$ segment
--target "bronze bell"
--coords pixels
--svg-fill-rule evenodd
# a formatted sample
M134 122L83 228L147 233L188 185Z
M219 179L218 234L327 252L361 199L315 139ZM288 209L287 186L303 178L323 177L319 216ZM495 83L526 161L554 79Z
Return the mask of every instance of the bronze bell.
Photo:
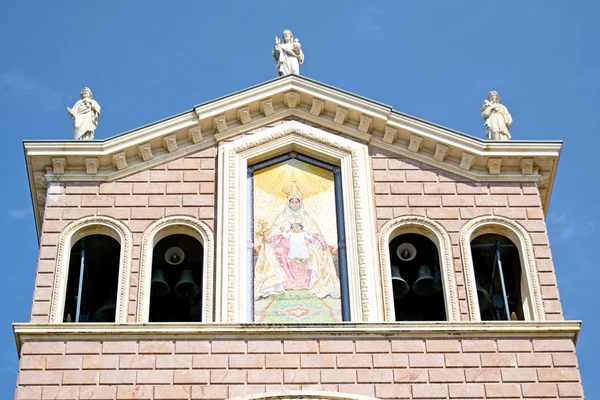
M160 297L165 296L169 292L170 288L164 277L164 272L160 269L157 268L152 270L151 291L151 295Z
M392 264L391 269L392 282L394 299L397 300L402 298L408 294L409 290L409 286L407 282L403 279L400 272L400 268Z
M182 271L181 277L179 281L175 287L175 293L180 297L185 299L189 299L195 297L200 293L200 289L198 285L194 281L192 272L189 268Z
M413 286L413 290L417 295L422 296L429 296L434 294L438 292L441 288L439 283L432 274L430 268L426 265L422 265L419 269L418 273L418 277Z
M110 293L109 296L102 306L93 314L92 321L95 322L115 322L116 302L116 296L114 293Z
M397 246L396 253L400 260L406 262L411 261L416 257L417 253L416 247L410 243L402 243L398 247Z

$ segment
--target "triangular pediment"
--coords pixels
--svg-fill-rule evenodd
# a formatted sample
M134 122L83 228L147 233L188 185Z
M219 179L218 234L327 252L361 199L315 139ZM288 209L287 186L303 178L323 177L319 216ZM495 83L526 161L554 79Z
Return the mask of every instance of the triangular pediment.
M117 180L129 175L146 170L230 140L241 134L271 126L279 121L294 120L365 143L476 181L535 182L539 185L543 206L547 208L562 143L554 141L484 141L399 112L385 105L300 76L288 75L224 97L195 106L192 110L102 141L26 141L24 145L37 225L41 226L40 212L43 208L48 182L104 182Z

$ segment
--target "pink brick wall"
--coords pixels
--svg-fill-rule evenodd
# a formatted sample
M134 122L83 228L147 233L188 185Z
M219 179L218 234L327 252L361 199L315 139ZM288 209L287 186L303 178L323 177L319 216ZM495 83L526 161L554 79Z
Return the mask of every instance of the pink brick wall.
M378 228L391 219L405 215L414 215L427 217L438 222L450 233L461 315L462 320L468 319L468 313L462 260L461 259L459 233L462 227L471 219L482 216L495 215L510 219L522 225L531 236L545 311L547 320L563 320L562 310L558 293L545 222L537 186L533 184L495 183L476 183L456 175L393 154L373 147L371 151L377 223Z
M297 390L319 390L357 394L381 398L426 399L535 399L543 398L582 399L583 395L573 344L569 339L521 339L405 340L345 338L341 340L204 340L48 342L26 342L22 347L16 399L189 399L234 397L268 391Z
M140 247L143 231L153 222L164 217L174 215L184 215L198 218L214 230L215 224L215 185L216 175L215 168L217 148L215 147L150 170L135 174L115 182L99 184L70 184L51 186L49 190L42 229L38 268L32 307L31 322L48 322L49 318L51 292L53 283L59 233L69 224L78 219L89 216L108 216L124 222L133 233L132 269L128 321L135 320L140 251Z

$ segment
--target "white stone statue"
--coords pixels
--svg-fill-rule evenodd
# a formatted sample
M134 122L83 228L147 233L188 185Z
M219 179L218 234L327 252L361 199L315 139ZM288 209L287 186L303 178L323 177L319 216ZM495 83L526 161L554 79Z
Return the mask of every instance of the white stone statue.
M291 74L300 74L298 66L304 62L304 57L299 40L294 38L292 32L289 30L284 30L282 34L283 39L283 43L281 43L279 38L275 36L275 46L272 53L275 60L278 76L281 76Z
M92 99L92 91L86 87L81 90L80 97L82 98L74 104L73 108L66 108L74 121L74 140L94 140L94 132L98 125L98 119L100 116L100 106L96 101Z
M482 113L481 116L484 121L485 119L486 134L486 138L490 140L509 140L511 137L509 129L513 121L511 116L506 107L499 103L500 97L496 91L490 91L486 101L481 106Z

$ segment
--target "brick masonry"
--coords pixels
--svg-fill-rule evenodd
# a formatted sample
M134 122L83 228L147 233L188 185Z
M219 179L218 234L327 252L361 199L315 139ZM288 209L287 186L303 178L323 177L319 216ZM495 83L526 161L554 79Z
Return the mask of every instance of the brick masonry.
M395 340L350 338L342 340L293 340L171 341L134 340L118 341L27 342L22 346L16 399L175 399L230 398L268 391L295 390L318 390L358 394L380 398L427 399L583 399L573 342L566 339L543 339ZM156 168L135 174L115 182L99 184L53 184L49 189L44 218L31 316L31 323L48 323L59 233L72 221L88 216L108 216L124 222L133 233L132 271L128 315L129 323L135 320L141 237L145 229L155 220L172 215L184 215L197 218L215 230L217 148L215 147ZM373 191L378 229L390 219L405 215L425 216L440 223L450 234L462 320L468 319L464 276L459 247L459 231L466 222L478 216L497 215L514 220L530 232L547 320L563 320L540 197L535 184L478 183L372 147Z

